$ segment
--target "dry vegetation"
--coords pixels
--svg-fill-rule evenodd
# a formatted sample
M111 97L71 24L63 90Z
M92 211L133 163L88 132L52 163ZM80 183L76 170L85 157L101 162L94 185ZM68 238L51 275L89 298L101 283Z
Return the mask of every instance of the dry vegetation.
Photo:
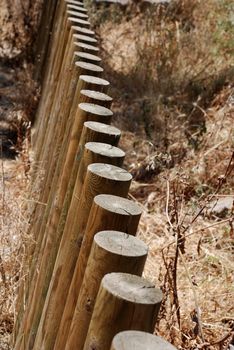
M123 9L113 6L90 7L91 19L99 36L107 79L111 81L111 94L114 98L115 125L124 130L121 145L127 152L125 165L135 175L130 196L142 205L143 214L138 235L151 247L144 275L163 288L165 297L156 331L181 349L227 349L234 341L234 307L233 303L234 283L234 244L233 209L216 210L216 202L223 198L226 204L233 201L233 170L234 70L234 48L233 44L234 28L234 6L229 0L209 0L205 2L197 0L175 0L168 6L148 7L139 3ZM0 206L1 231L0 244L0 349L8 349L8 343L14 320L15 294L19 282L20 254L24 245L27 223L24 207L28 177L28 147L25 139L23 151L16 161L1 161Z
M234 318L233 295L234 290L233 227L233 155L234 85L233 4L228 1L199 1L177 0L167 6L163 5L149 8L141 3L132 5L127 8L101 6L97 9L92 7L93 21L99 34L106 71L106 78L110 80L115 101L113 107L116 116L115 124L125 131L122 140L122 146L127 152L125 164L135 177L130 196L140 203L144 210L139 235L151 248L145 271L145 275L163 288L165 297L156 331L181 349L226 349L233 343L234 331ZM216 202L223 203L230 208L217 211Z

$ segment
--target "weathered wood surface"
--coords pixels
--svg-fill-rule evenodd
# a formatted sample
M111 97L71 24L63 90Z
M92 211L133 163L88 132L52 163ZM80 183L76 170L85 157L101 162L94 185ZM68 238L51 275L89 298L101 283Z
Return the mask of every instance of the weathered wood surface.
M146 350L144 349L151 350L176 350L176 348L162 338L145 332L137 331L125 331L118 333L114 338L112 342L111 349L109 350Z
M139 330L149 332L153 332L157 315L159 310L162 299L162 293L160 289L154 287L154 285L143 278L135 275L120 273L111 273L104 276L97 297L85 344L83 349L86 350L94 349L99 350L109 350L114 336L121 331L126 330Z
M142 274L148 250L147 246L141 241L133 236L117 231L102 231L95 235L90 255L88 261L87 266L74 313L67 340L64 336L64 348L68 350L75 348L82 349L84 345L88 329L100 284L103 277L110 272L120 272L131 273L139 276ZM57 343L57 349L63 349L63 346L58 347L61 341ZM70 309L66 317L71 317ZM66 313L66 309L65 307L64 313Z
M88 166L88 170L85 179L82 190L74 191L64 230L55 264L53 273L43 310L34 346L35 349L47 348L49 349L53 348L63 311L64 305L70 285L79 253L93 199L98 193L112 193L123 196L127 195L132 177L127 171L112 165L99 163L95 163ZM68 215L73 212L74 204L76 211L75 216ZM78 202L77 197L81 199Z
M71 323L73 314L79 294L88 260L94 236L97 232L104 230L119 230L131 235L135 235L141 214L141 210L137 204L127 199L112 195L102 194L95 197L93 202L83 240L71 283L62 319L60 325L57 342L58 345L61 336L64 342L64 337L66 337Z

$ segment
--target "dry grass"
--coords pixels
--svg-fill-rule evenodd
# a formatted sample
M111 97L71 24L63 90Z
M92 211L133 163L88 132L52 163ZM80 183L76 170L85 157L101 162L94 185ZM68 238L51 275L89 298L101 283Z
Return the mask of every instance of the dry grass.
M1 168L0 199L0 233L0 257L1 261L0 266L0 337L0 349L8 349L10 337L14 325L16 300L22 259L24 240L26 235L27 225L26 215L24 211L25 195L28 181L25 175L25 166L21 159L14 160L16 161L1 160Z
M107 75L112 83L112 93L115 98L113 109L116 115L116 125L124 130L121 145L127 152L125 164L135 177L130 196L144 208L138 234L148 245L150 249L145 270L145 276L163 288L165 297L156 331L181 349L227 349L233 335L234 319L233 294L234 290L233 237L233 213L229 210L222 218L209 214L206 204L223 196L234 195L231 191L234 184L233 173L224 176L233 152L233 87L230 82L232 75L232 49L230 39L233 29L225 30L230 21L227 16L231 5L228 1L193 1L173 1L173 7L157 9L158 15L149 16L138 8L136 16L132 16L133 8L123 16L114 17L114 13L109 21L107 9L105 22L96 28L100 36ZM1 287L0 300L0 349L8 349L15 315L15 301L21 267L21 258L26 237L27 219L24 207L28 179L26 175L28 169L27 158L1 162L1 192L0 283Z
M163 288L165 297L156 331L181 349L227 349L229 344L233 343L234 329L234 309L233 304L234 282L233 212L229 210L220 217L209 214L209 203L228 196L234 198L233 161L229 164L234 147L233 118L234 111L233 98L233 65L234 49L232 40L234 28L230 15L233 5L227 1L195 1L177 0L168 7L157 7L155 11L142 11L141 4L137 8L131 7L120 15L113 8L109 10L110 17L108 21L108 8L95 13L96 25L103 51L103 56L107 69L106 78L112 82L112 94L115 99L113 106L115 114L115 124L124 130L121 146L127 153L125 165L133 173L135 180L132 187L130 196L141 204L144 210L140 225L139 236L151 247L145 270L145 276ZM224 177L229 163L228 176ZM104 21L101 17L100 13L104 13Z
M139 236L150 246L150 252L145 271L145 276L161 286L165 294L165 298L160 321L157 327L157 332L165 337L180 349L227 349L227 344L232 339L234 323L234 308L233 304L234 280L233 212L229 210L222 218L209 214L209 202L231 195L234 200L233 190L234 186L233 174L234 158L229 168L227 180L221 183L232 156L234 142L233 135L233 119L234 105L229 102L233 91L227 88L219 96L219 104L209 109L206 119L207 132L204 137L198 152L191 147L187 152L182 163L170 169L165 169L156 177L151 178L150 182L142 183L136 181L132 187L131 196L143 205L144 212L140 225ZM150 145L145 141L136 141L132 134L124 135L121 146L128 151L128 157L126 161L132 171L141 164L143 159L145 164L150 164L150 159L154 159L155 154L150 151ZM175 287L172 277L176 277L178 297L174 295ZM176 301L180 309L180 323L179 325L176 310ZM182 239L178 244L178 233L181 233ZM176 253L178 260L174 269ZM202 334L197 326L201 326Z

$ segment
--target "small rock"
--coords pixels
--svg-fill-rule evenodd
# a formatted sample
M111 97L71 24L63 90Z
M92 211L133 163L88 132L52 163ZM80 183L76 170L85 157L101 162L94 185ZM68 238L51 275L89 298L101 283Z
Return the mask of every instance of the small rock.
M232 210L233 206L234 197L230 196L226 197L224 197L214 201L212 201L209 205L207 213L209 215L207 216L214 215L218 217L223 218Z

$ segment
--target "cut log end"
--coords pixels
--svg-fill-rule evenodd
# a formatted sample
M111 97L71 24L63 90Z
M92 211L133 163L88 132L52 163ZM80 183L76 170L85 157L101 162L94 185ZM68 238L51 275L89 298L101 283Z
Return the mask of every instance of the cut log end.
M101 195L97 195L94 199L95 204L111 212L116 213L122 215L140 216L142 212L141 208L135 203L127 199L120 197L112 195L106 194L99 194Z
M86 28L77 26L73 26L71 27L74 32L82 33L88 35L95 35L95 32L93 30Z
M69 10L67 10L68 17L69 16L74 16L80 18L87 19L88 17L88 15L81 12Z
M85 70L88 70L92 72L101 73L103 72L103 68L100 67L100 66L87 62L81 61L77 61L76 60L75 65L78 67Z
M85 26L89 27L90 26L90 22L85 20L83 20L79 18L72 17L68 17L68 20L70 23L72 27L74 24L79 24L79 26Z
M82 89L80 93L83 95L84 95L91 98L91 99L105 101L110 101L110 103L113 99L111 97L104 93L92 90L88 90Z
M78 32L88 35L95 35L95 32L87 28L73 25L72 27L71 27L74 32Z
M78 39L78 41L87 42L93 43L97 43L97 39L94 38L94 37L82 34L75 34L77 33L73 34L73 37L76 39Z
M148 248L146 244L137 238L135 237L119 231L114 231L102 231L97 233L94 238L95 243L100 247L105 250L117 255L132 257L136 257L147 256Z
M80 103L78 106L80 107L78 108L88 113L94 114L94 115L111 116L113 115L113 112L109 109L105 107L98 105L90 103Z
M111 349L112 350L143 350L147 349L148 350L175 350L177 349L165 340L158 336L156 336L146 332L136 331L125 331L118 333L113 339Z
M100 78L88 75L80 75L79 79L87 83L94 84L98 85L109 86L110 84L107 80Z
M141 277L134 275L122 273L112 273L105 275L102 281L102 285L104 289L105 289L110 293L121 299L126 300L130 302L139 304L150 305L160 304L162 300L162 293L160 289L155 287L152 283Z
M122 182L127 182L131 181L132 177L132 175L125 170L121 168L109 164L101 163L93 163L88 166L88 172L89 172L96 175L96 176L110 180Z
M85 149L94 153L96 153L106 157L113 158L124 158L125 156L125 152L120 149L120 148L113 146L112 145L98 142L89 142L85 144Z
M81 42L77 41L79 42L74 42L75 47L77 47L84 50L88 50L96 52L100 51L99 50L99 48L93 45L91 45Z
M81 6L77 6L80 4L77 5L73 3L72 4L70 3L67 4L67 9L72 10L77 10L78 12L82 12L87 13L87 9Z

